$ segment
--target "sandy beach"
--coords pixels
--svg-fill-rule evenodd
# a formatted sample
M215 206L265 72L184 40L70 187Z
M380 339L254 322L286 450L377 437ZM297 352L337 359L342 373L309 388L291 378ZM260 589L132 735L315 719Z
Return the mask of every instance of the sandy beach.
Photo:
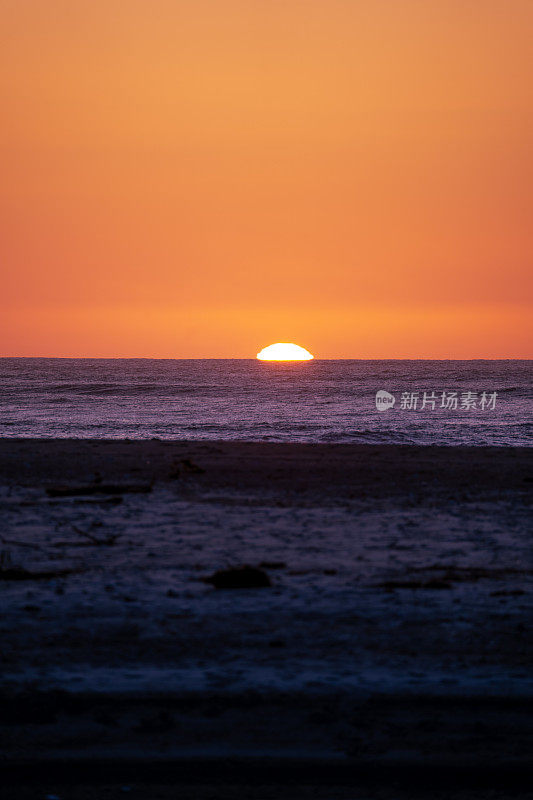
M335 444L4 439L0 441L1 569L1 707L2 765L10 797L42 797L41 789L72 798L130 796L170 797L178 783L181 797L409 797L414 791L425 797L525 797L530 780L532 671L529 627L532 610L531 510L532 456L527 448L406 447ZM262 588L217 589L210 580L217 571L247 564L267 576L269 585Z

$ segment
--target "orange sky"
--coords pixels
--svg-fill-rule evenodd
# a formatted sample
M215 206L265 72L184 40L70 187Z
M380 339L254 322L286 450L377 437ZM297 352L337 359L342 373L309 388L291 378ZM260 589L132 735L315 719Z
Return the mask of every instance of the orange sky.
M250 357L272 341L297 341L321 358L454 357L532 357L532 58L533 3L529 0L139 0L0 0L0 73L2 173L0 183L0 351L2 355L192 357Z

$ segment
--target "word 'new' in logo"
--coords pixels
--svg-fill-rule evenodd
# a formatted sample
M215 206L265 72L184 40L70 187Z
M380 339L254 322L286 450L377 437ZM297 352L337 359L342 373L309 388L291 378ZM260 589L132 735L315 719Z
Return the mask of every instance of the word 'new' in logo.
M376 407L378 411L382 412L386 411L394 406L395 402L395 397L387 391L383 390L379 390L376 394L375 401Z

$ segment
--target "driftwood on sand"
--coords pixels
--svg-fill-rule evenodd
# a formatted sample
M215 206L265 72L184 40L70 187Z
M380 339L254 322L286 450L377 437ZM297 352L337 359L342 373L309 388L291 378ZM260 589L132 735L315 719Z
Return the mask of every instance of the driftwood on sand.
M149 493L152 489L152 484L104 484L97 483L80 486L55 486L46 488L46 492L49 497L70 497L102 494L111 495L118 495L126 493Z

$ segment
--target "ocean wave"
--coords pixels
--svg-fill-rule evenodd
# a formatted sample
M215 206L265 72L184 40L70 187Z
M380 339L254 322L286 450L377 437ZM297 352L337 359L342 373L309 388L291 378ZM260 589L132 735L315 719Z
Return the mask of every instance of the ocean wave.
M3 385L0 400L0 430L11 436L59 436L72 437L202 439L213 438L242 440L350 442L417 444L530 445L532 436L532 362L318 361L307 369L296 371L287 366L266 370L255 361L195 361L3 359L0 363ZM450 390L497 391L497 405L491 412L401 411L398 402L393 410L383 414L376 411L374 399L378 388L393 392L398 400L400 391L436 391L435 387Z

